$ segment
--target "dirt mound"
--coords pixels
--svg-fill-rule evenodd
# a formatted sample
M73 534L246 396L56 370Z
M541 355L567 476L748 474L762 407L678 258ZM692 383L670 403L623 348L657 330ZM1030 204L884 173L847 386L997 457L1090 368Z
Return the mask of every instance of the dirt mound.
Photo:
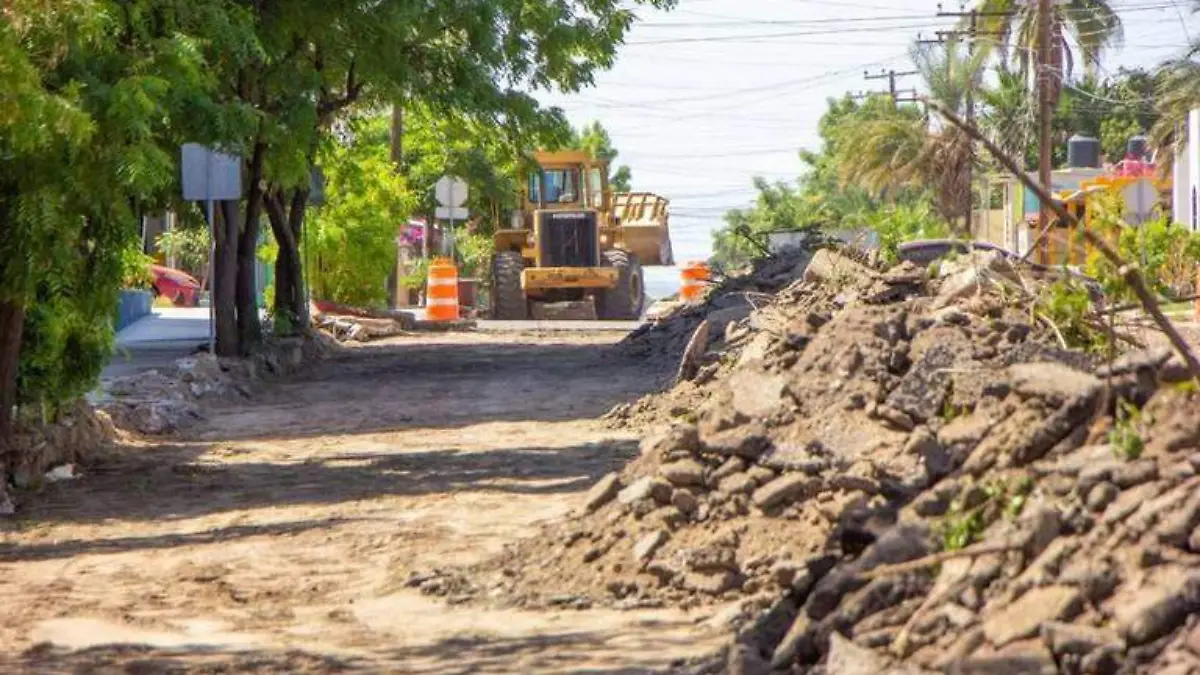
M1200 560L1200 476L1200 432L1193 422L1200 393L1169 383L1185 379L1167 352L1144 352L1104 368L1088 355L1061 349L1055 329L1032 319L1028 299L1040 282L998 254L980 252L927 270L908 263L883 273L823 251L768 302L729 323L712 341L696 378L620 412L628 419L667 421L643 440L639 458L593 486L574 518L514 547L467 576L494 596L524 605L690 605L742 598L742 629L713 672L859 672L1066 673L1165 672L1190 659L1188 617L1200 607L1200 580L1188 567ZM628 343L671 354L685 330L668 329L665 341L636 336ZM713 321L712 295L705 309L684 310L672 322ZM422 579L415 584L462 594L462 584Z

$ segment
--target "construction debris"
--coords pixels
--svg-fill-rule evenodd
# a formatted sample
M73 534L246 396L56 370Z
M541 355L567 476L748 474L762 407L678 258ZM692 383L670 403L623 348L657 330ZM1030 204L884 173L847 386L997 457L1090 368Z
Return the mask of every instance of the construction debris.
M278 340L269 344L250 359L222 359L207 353L196 354L176 361L168 368L151 370L109 381L99 405L120 428L148 435L161 435L183 430L205 418L205 401L236 401L250 398L253 385L264 377L278 376L292 372L314 359L322 358L333 346L327 337L315 332L311 337Z
M1056 327L1032 319L1031 302L1043 281L1018 261L982 250L926 268L909 262L884 270L831 250L762 265L754 274L713 289L703 304L683 308L627 340L625 348L666 364L687 352L680 385L612 413L615 419L658 422L633 463L597 483L575 515L470 572L469 579L489 579L487 593L523 605L549 605L562 596L593 607L689 606L742 598L736 638L709 671L811 673L1200 673L1200 578L1192 571L1200 561L1200 428L1195 424L1200 398L1177 358L1159 348L1129 355L1108 365L1092 354L1063 349Z

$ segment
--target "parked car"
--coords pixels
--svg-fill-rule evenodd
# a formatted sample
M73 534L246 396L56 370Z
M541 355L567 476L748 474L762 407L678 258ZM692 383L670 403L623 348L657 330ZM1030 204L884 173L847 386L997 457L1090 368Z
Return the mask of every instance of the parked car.
M155 297L167 297L175 306L186 307L194 307L197 303L201 285L194 277L182 271L159 265L151 265L151 272L154 278L152 289Z

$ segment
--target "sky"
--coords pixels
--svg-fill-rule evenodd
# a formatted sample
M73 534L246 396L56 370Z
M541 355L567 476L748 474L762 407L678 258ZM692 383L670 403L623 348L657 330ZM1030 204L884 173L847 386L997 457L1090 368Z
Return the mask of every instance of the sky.
M908 49L917 37L932 38L936 30L954 28L955 18L939 18L937 0L682 0L671 13L639 9L640 21L627 37L614 68L599 75L595 86L574 95L544 94L541 101L563 108L576 126L597 119L609 130L622 163L632 166L634 190L656 192L671 200L671 232L677 260L704 259L710 254L710 231L721 225L724 211L753 203L754 195L752 177L792 181L803 172L797 150L818 147L817 125L829 98L849 92L886 91L887 80L864 80L864 71L911 70ZM1125 46L1106 55L1101 73L1125 66L1151 66L1180 53L1191 37L1200 38L1200 15L1192 15L1189 0L1111 0L1125 21ZM661 284L674 272L663 269L648 275L648 285ZM918 86L917 78L900 78L900 90ZM946 11L959 10L957 3L946 2Z

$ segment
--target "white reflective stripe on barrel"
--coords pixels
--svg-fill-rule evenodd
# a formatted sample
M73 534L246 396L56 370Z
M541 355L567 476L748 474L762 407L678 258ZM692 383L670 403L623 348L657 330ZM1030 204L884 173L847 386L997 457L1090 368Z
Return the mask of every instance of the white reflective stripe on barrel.
M426 302L427 306L456 306L459 302L454 298L428 298Z

